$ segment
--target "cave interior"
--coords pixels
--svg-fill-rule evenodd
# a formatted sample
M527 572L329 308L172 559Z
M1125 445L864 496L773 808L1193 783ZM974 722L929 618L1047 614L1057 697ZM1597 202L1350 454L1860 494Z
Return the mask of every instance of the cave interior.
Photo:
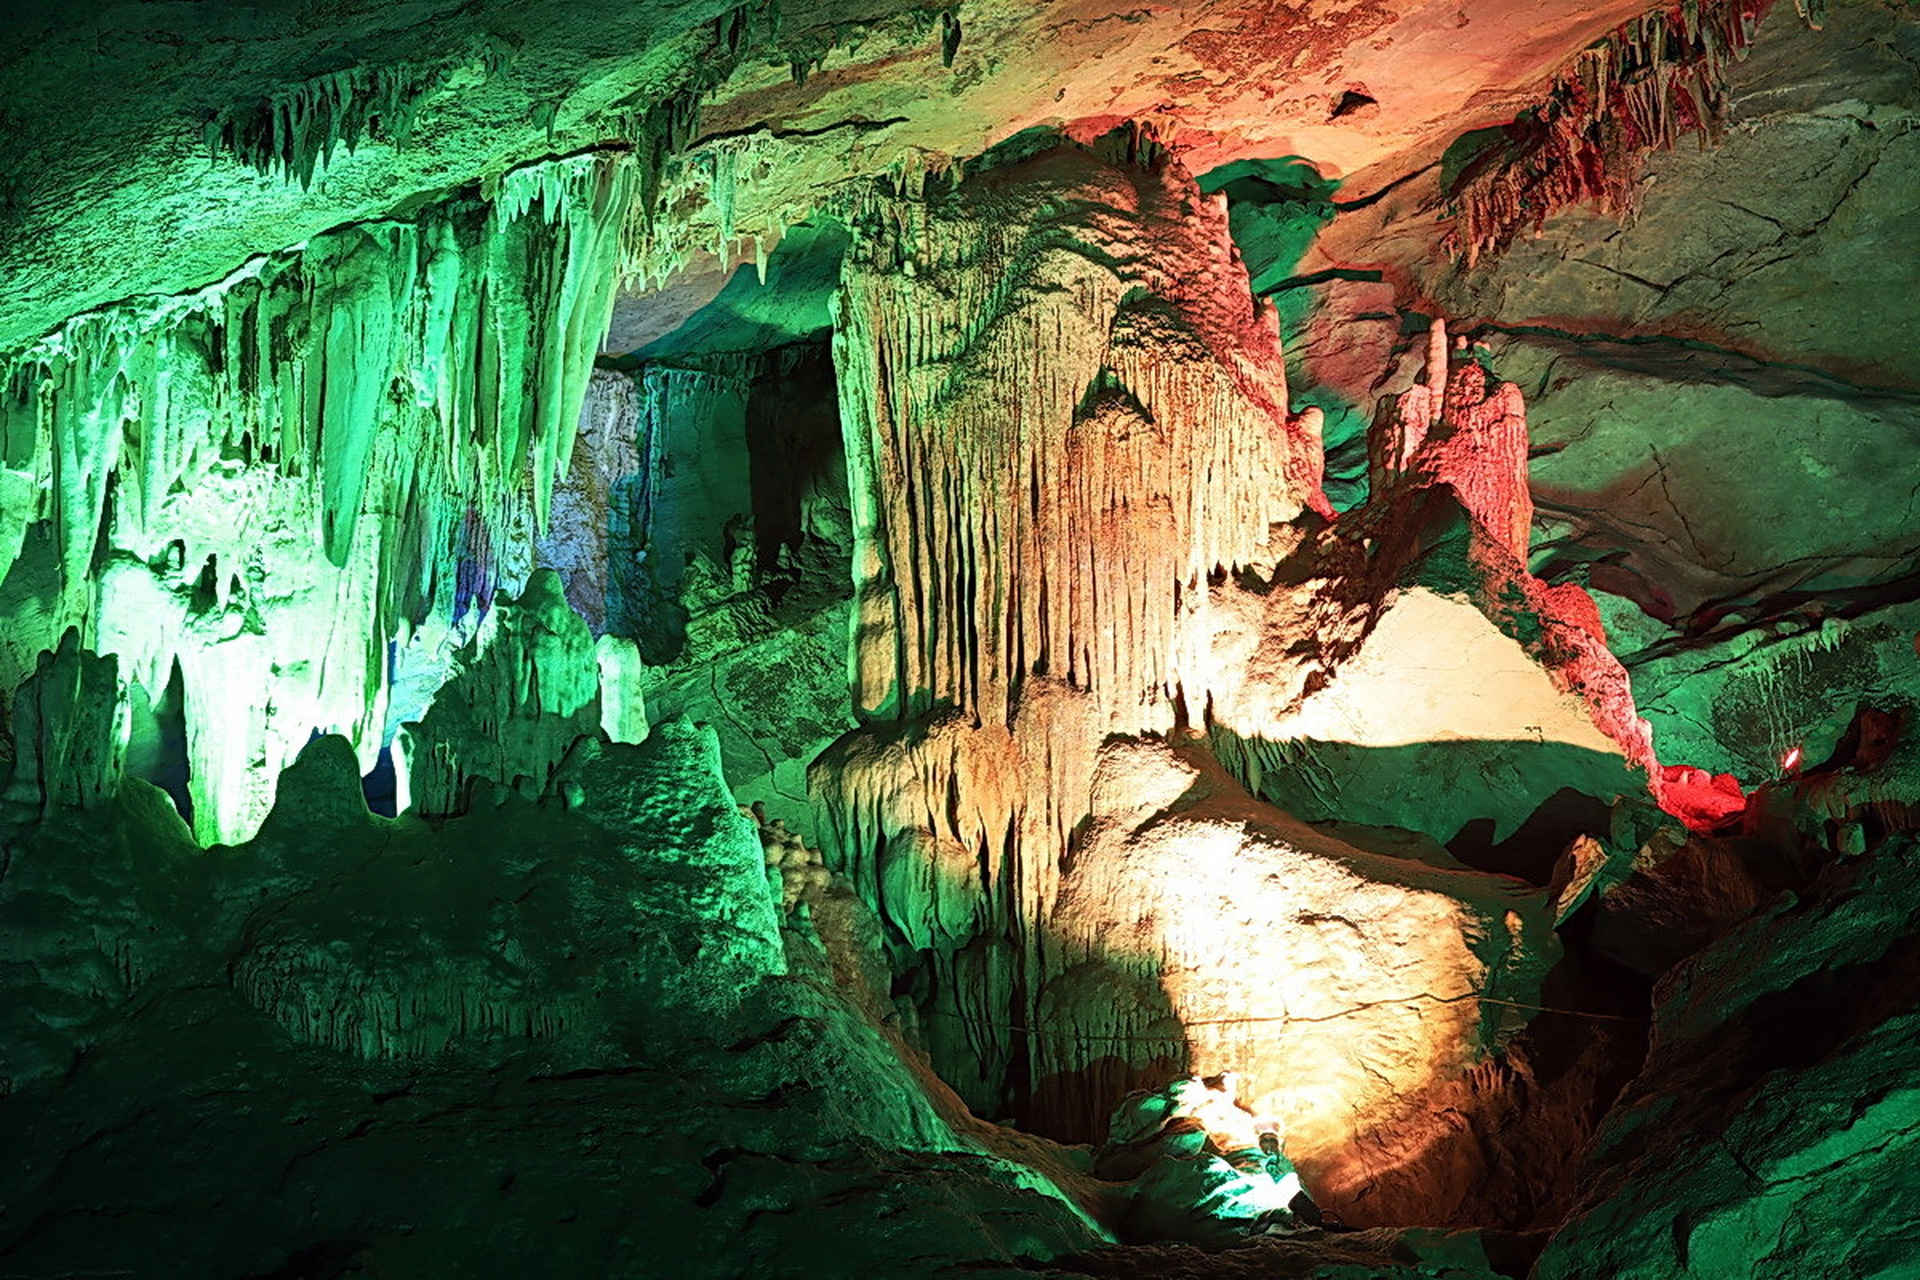
M1147 8L1085 0L403 0L56 0L6 5L0 177L0 1149L0 1276L285 1280L470 1277L1359 1277L1543 1280L1920 1275L1920 735L1920 13L1909 0L1186 0Z

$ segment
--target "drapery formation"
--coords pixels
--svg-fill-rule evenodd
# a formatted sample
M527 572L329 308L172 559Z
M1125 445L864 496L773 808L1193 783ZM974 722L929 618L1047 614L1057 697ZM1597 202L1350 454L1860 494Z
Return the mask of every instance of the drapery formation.
M840 298L836 346L855 507L858 614L853 657L856 711L880 719L951 705L984 722L1005 723L1022 680L1045 675L1091 693L1121 731L1163 725L1168 696L1197 677L1173 662L1179 601L1202 590L1209 575L1269 559L1268 530L1311 506L1322 508L1317 412L1290 418L1273 313L1251 303L1221 205L1207 201L1177 166L1154 160L1112 166L1091 153L1053 152L1042 173L1020 164L952 184L930 181L921 200L876 189L852 214L854 234Z
M0 555L48 560L37 604L46 635L16 635L18 664L73 624L89 648L120 655L122 672L156 703L179 672L196 833L205 841L245 839L265 813L280 769L316 729L345 732L368 766L381 747L389 645L406 628L461 606L461 563L482 558L504 527L545 523L554 485L566 475L581 407L620 274L622 233L638 183L631 158L613 153L577 155L506 174L488 199L451 199L408 219L346 226L290 250L255 259L226 279L186 296L136 300L80 316L0 365Z
M1302 513L1323 512L1317 416L1290 416L1277 333L1232 250L1222 210L1138 134L928 183L922 193L876 190L854 209L835 340L854 506L856 610L852 676L861 728L819 759L810 774L838 860L885 921L918 1031L939 1069L983 1115L1015 1114L1058 1133L1093 1136L1118 1095L1176 1069L1245 1071L1247 1093L1295 1124L1289 1150L1316 1169L1392 1109L1393 1101L1460 1067L1500 1034L1475 997L1488 990L1523 992L1543 944L1539 904L1484 876L1438 870L1363 850L1259 804L1209 756L1195 735L1215 702L1271 676L1275 705L1296 704L1320 652L1311 631L1267 617L1303 596L1270 580L1306 534ZM1365 629L1366 602L1352 602L1334 624ZM1392 946L1353 944L1391 919Z

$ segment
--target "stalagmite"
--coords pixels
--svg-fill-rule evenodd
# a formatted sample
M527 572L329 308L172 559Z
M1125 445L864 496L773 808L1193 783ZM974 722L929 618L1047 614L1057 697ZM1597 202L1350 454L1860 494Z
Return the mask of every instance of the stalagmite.
M1528 480L1528 436L1523 395L1513 383L1494 381L1475 355L1450 343L1443 318L1430 324L1424 372L1405 393L1381 398L1369 440L1370 501L1350 519L1371 561L1392 566L1390 579L1377 583L1345 672L1322 684L1313 698L1270 719L1263 732L1275 738L1302 737L1387 745L1465 737L1549 740L1610 755L1645 771L1655 767L1649 728L1636 711L1626 673L1608 649L1593 600L1576 584L1549 585L1527 570L1534 511ZM1418 697L1392 693L1424 647L1446 668L1512 671L1498 682L1503 699L1481 699L1481 686L1435 677ZM1464 517L1464 528L1445 529L1448 510ZM1481 655L1470 665L1462 655L1478 647ZM1240 715L1241 727L1255 725L1260 717ZM1365 575L1349 566L1349 582Z
M495 606L480 634L457 659L455 670L420 723L404 727L395 751L406 774L401 784L415 812L427 817L443 817L467 811L476 781L518 789L535 799L545 793L553 771L577 740L601 727L600 668L595 643L584 622L568 605L556 574L543 568L532 575L523 594Z
M620 744L637 744L645 739L649 726L645 706L642 679L645 668L634 640L603 634L595 644L595 657L598 670L601 715L600 728L609 741Z
M255 907L255 900L298 876L307 887L250 924L243 939L221 943L232 955L224 976L245 1001L269 1016L296 1041L370 1060L459 1056L471 1061L533 1045L550 1059L588 1065L619 1060L615 1029L640 1015L717 1016L763 978L783 972L777 890L769 886L756 829L730 803L711 730L674 722L642 746L611 746L589 738L567 753L553 795L509 797L474 814L430 825L373 818L364 811L353 753L340 737L316 738L287 772L281 799L254 841L230 859L195 859L209 896ZM554 674L551 655L519 670L534 698L541 673ZM550 614L528 613L514 655L525 661L529 631ZM537 589L546 605L556 596L551 582ZM501 725L508 740L527 723ZM514 675L496 658L492 675Z
M12 772L3 797L6 806L30 821L62 808L90 806L113 794L119 786L128 738L128 709L120 690L115 659L81 650L75 629L66 630L56 651L42 654L34 673L14 694L9 726L15 751Z
M1440 484L1454 492L1468 513L1516 560L1526 561L1532 532L1533 505L1527 479L1527 434L1524 403L1517 385L1499 382L1489 391L1486 370L1475 359L1452 360L1444 318L1434 318L1430 327L1424 377L1403 395L1382 399L1380 424L1371 435L1370 487L1374 492L1404 491L1412 485Z
M1390 583L1361 618L1347 666L1293 707L1265 698L1266 710L1251 710L1244 690L1215 707L1215 725L1233 730L1232 741L1216 738L1244 782L1262 792L1262 770L1287 760L1286 740L1379 747L1467 739L1551 742L1589 755L1610 756L1637 772L1660 805L1693 827L1706 830L1740 811L1745 798L1734 779L1656 760L1651 727L1637 709L1626 669L1610 650L1594 599L1577 583L1548 584L1527 569L1533 518L1525 405L1517 385L1494 382L1476 356L1451 350L1442 318L1431 322L1424 373L1405 393L1381 398L1369 443L1371 499L1351 521L1366 544L1439 538L1405 580ZM1605 771L1577 759L1559 766L1532 765L1533 781L1560 780L1601 795L1632 789L1604 782ZM1413 698L1405 690L1405 671L1428 650L1461 675ZM1459 536L1413 530L1436 490L1467 517ZM1480 696L1485 678L1504 669L1498 700ZM1421 824L1390 809L1370 810L1373 820ZM1426 821L1445 823L1450 811L1445 804L1427 807ZM1343 758L1323 766L1348 772L1355 762Z

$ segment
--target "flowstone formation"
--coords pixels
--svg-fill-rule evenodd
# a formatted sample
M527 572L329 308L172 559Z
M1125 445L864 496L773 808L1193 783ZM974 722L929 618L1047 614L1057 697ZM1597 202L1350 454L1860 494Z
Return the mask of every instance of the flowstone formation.
M1920 20L1894 0L1174 6L607 3L601 0L42 8L0 60L0 1108L0 1274L190 1276L1374 1276L1528 1280L1906 1274L1915 1255L1913 1191L1920 679L1914 283Z
M1455 363L1436 324L1432 375L1381 428L1375 503L1347 529L1324 527L1311 416L1291 417L1272 319L1250 306L1223 219L1176 164L1132 138L978 168L956 187L878 198L853 224L839 350L855 488L855 698L869 721L813 766L842 867L884 920L930 1060L973 1106L1073 1138L1097 1135L1112 1097L1175 1069L1238 1070L1254 1107L1283 1116L1302 1175L1352 1213L1414 1211L1434 1190L1403 1181L1407 1130L1436 1141L1426 1096L1502 1048L1534 1003L1555 950L1547 895L1431 851L1311 828L1249 794L1300 774L1317 732L1364 749L1385 746L1352 721L1373 707L1414 735L1511 740L1516 777L1483 779L1466 812L1531 808L1571 780L1606 803L1644 787L1651 750L1584 596L1526 576L1525 423L1517 389L1484 390L1478 364ZM1367 655L1399 644L1388 670L1431 669L1463 632L1432 624L1438 606L1509 653L1502 696L1469 721L1442 705L1423 723L1368 686ZM1383 797L1358 820L1421 827ZM1394 617L1427 608L1420 636L1395 641ZM1398 792L1413 806L1439 791L1429 781ZM1564 745L1586 772L1550 762Z

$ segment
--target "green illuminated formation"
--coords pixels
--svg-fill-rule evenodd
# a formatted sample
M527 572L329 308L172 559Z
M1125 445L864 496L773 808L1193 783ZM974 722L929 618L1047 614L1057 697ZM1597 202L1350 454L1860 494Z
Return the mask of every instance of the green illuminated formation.
M96 655L79 648L76 630L67 630L55 651L42 653L34 671L15 693L9 723L13 735L14 765L4 801L10 806L23 807L29 821L70 808L86 808L113 797L122 781L129 732L115 658Z
M0 1163L0 1276L319 1280L341 1277L1249 1277L1662 1280L1912 1274L1920 1125L1920 466L1919 15L1909 3L1718 0L1222 7L532 0L322 4L51 6L11 15L0 61Z
M404 778L401 805L430 818L458 814L470 808L470 790L477 780L525 788L536 798L546 792L555 767L574 742L597 732L602 721L602 693L593 640L584 622L568 607L556 575L545 569L534 572L520 598L499 602L488 617L491 624L454 659L457 670L439 690L421 723L401 730L397 753Z
M269 807L276 773L315 729L345 732L367 766L380 748L386 694L384 648L400 629L454 613L460 557L476 554L471 531L500 540L508 527L546 520L554 484L566 471L593 357L612 303L634 173L622 157L587 155L508 174L489 203L452 203L417 219L343 228L294 251L262 257L199 293L85 314L7 361L4 425L10 497L3 535L17 562L44 547L58 567L41 627L81 626L87 642L120 656L129 677L153 698L181 671L196 832L207 842L245 839Z
M354 66L281 88L251 104L229 106L214 115L206 126L206 142L216 151L225 150L264 173L298 181L303 190L311 188L316 172L324 172L339 147L354 153L364 135L401 149L409 144L422 99L446 88L448 81L462 72L484 75L499 71L511 58L511 48L496 40L480 41L477 54L455 66L426 67L402 63L391 66Z

